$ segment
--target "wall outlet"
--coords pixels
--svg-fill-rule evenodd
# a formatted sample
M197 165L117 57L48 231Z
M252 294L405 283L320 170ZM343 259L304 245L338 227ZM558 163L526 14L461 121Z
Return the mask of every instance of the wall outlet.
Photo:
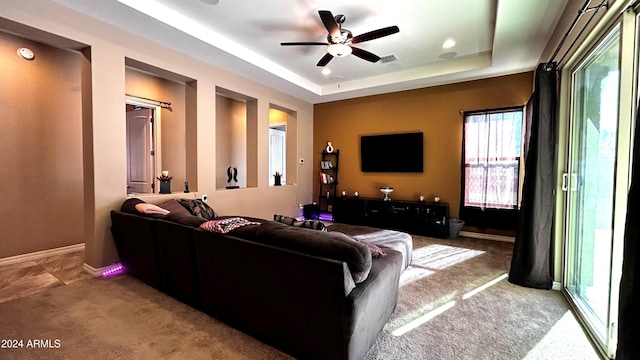
M203 202L207 203L206 202L208 201L208 197L207 194L203 194L201 198Z

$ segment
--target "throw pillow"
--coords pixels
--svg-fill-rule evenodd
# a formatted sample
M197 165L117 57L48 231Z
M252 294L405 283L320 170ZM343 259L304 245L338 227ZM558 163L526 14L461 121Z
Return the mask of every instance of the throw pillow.
M318 220L298 220L294 218L282 215L274 214L274 221L286 224L287 225L323 231L327 231L326 225L322 222Z
M258 225L261 223L249 221L243 218L237 217L218 220L211 220L204 223L200 225L201 229L206 231L220 233L227 233L237 228L249 225Z
M157 205L160 207L164 209L168 210L173 214L179 214L183 215L192 216L192 214L183 206L175 199L170 199L168 200L163 202Z
M199 199L178 199L177 201L184 207L193 215L202 217L208 220L214 220L218 218L214 210L206 203Z
M135 205L135 209L139 212L144 214L148 214L167 215L171 212L158 206L153 204L144 203L140 203Z
M124 201L121 207L121 212L132 214L137 214L138 212L135 207L138 204L142 204L146 203L142 200L138 198L128 198L128 199Z

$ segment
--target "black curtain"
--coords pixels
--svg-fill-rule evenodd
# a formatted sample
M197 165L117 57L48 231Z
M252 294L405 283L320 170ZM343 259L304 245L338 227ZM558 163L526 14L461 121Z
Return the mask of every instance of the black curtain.
M557 75L555 63L543 63L538 66L535 73L535 87L531 102L532 116L528 142L525 146L528 150L525 154L525 172L521 206L509 277L511 283L532 288L551 289L553 280L553 250L552 246L553 230L553 217L555 201L555 172L557 93Z
M638 243L640 239L640 228L639 224L640 214L640 131L639 124L640 118L637 114L635 125L635 131L633 143L633 153L631 183L628 195L628 200L624 240L622 275L620 290L618 324L618 341L616 359L623 360L640 359L640 346L637 335L640 331L640 247Z

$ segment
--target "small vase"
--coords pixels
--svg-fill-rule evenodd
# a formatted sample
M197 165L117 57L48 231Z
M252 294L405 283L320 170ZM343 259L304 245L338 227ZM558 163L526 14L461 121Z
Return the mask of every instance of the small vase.
M160 193L163 194L170 194L171 192L171 182L169 181L160 181Z
M274 186L281 186L281 176L274 176Z

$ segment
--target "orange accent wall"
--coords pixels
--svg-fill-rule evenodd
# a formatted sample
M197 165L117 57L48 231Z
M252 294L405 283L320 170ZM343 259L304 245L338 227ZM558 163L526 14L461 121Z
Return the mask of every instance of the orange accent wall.
M532 93L533 85L533 72L467 82L320 104L314 105L314 168L314 195L318 196L321 153L329 140L340 152L338 186L338 192L345 190L350 197L356 190L363 197L383 197L378 188L384 186L395 187L390 198L401 200L416 200L422 194L431 202L435 196L450 204L450 217L457 217L459 212L461 175L462 119L461 111L467 111L525 105ZM359 143L361 135L412 132L424 132L424 173L363 173L360 169L360 154Z

